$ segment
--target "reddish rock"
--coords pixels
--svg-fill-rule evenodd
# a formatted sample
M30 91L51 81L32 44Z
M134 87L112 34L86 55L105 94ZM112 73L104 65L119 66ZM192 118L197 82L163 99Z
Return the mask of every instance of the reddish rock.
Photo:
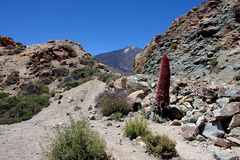
M237 115L234 115L229 125L229 129L230 129L240 126L240 114L235 114Z
M140 91L136 91L130 94L127 98L128 103L130 107L131 108L135 111L137 111L141 106L142 99L145 97L145 94L143 90L138 90Z
M228 140L220 138L215 138L213 139L214 145L225 148L230 148L231 146L231 144Z
M240 112L240 102L233 102L229 103L220 109L219 110L215 110L214 113L214 117L218 120L223 120L228 118L234 115L235 114Z
M184 139L189 140L195 140L199 132L198 128L195 124L191 123L187 124L186 124L182 126L182 131L183 131L182 135Z
M232 137L227 137L226 139L230 142L232 146L240 146L240 140L236 138Z
M116 80L115 81L113 85L115 89L121 89L126 88L126 86L127 78L125 77L121 77Z

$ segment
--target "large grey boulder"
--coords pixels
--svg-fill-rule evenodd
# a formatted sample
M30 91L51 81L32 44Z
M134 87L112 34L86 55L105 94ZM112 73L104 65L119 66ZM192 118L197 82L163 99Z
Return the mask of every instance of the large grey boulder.
M224 88L221 90L220 91L218 94L219 97L228 97L231 99L229 100L238 101L240 100L240 89L239 89L235 87L230 87L228 88Z
M230 103L229 103L220 109L214 111L214 117L218 120L224 120L231 117L235 114L240 112L240 102L232 102Z
M233 128L230 132L229 136L235 137L239 139L240 139L240 127L235 127L237 128Z
M230 99L225 97L223 98L221 98L217 100L217 103L222 107L223 107L229 103Z
M127 77L126 87L135 91L140 90L148 91L150 88L147 82L147 77L144 76L144 75L138 74L140 75L134 75Z
M226 150L222 150L217 148L214 152L215 153L213 153L215 158L218 160L237 160L240 158L238 156L233 153Z
M213 140L216 137L221 138L223 137L225 133L221 124L220 121L214 121L212 122L206 123L204 127L203 126L203 130L202 135L207 138L209 138Z

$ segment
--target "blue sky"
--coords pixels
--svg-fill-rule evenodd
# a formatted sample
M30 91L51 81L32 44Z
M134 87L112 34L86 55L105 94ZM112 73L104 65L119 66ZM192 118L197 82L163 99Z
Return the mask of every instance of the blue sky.
M69 39L81 43L86 50L94 55L103 52L115 50L130 45L139 47L143 47L156 35L165 32L169 27L174 19L185 13L193 7L207 0L10 0L1 0L1 11L0 34L11 36L17 41L19 41L27 45L43 43L51 39Z

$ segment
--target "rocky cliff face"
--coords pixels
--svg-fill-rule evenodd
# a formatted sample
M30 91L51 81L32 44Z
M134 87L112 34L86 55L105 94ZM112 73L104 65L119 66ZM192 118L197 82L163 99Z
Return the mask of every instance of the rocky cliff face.
M129 75L133 73L133 68L134 60L135 56L143 51L141 48L131 47L125 47L125 48L118 50L101 54L97 55L96 57L100 59L102 63L103 63L109 67L112 71L118 72L125 75Z
M172 75L183 77L187 76L196 79L209 76L215 78L216 82L218 80L227 82L239 80L240 64L240 7L240 0L210 0L195 8L194 8L184 15L175 20L172 25L166 33L162 35L157 35L145 48L144 53L138 55L135 60L134 72L139 73L154 74L158 73L160 65L159 64L163 53L167 53L171 60L170 64L172 68Z

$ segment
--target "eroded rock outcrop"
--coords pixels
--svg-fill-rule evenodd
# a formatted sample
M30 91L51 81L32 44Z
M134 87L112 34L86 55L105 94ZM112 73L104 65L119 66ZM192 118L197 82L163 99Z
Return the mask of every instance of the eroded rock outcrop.
M219 81L224 80L227 82L234 80L239 72L239 60L240 56L239 47L240 47L239 40L240 33L239 12L240 12L239 1L231 0L210 0L197 7L194 8L184 15L175 20L172 25L166 33L162 35L157 35L145 48L144 53L137 56L135 60L135 73L157 74L160 67L159 63L163 54L168 52L172 74L180 77L187 76L197 78L207 76L213 77Z

